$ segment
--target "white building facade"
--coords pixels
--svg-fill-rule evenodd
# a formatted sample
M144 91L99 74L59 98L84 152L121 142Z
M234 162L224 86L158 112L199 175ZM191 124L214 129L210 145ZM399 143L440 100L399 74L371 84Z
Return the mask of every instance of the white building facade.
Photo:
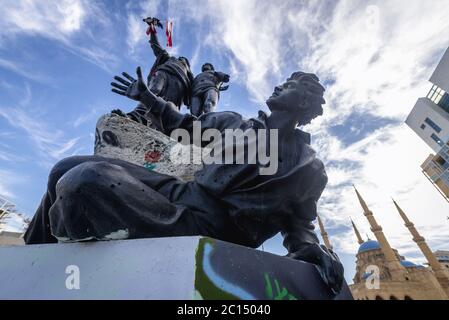
M435 152L439 152L441 148L449 139L449 51L449 47L443 56L436 69L429 80L433 85L427 96L419 99L406 120L407 125L419 135Z
M426 97L419 98L406 120L406 124L424 141L434 150L436 154L430 154L421 167L423 172L445 199L449 202L449 93L449 48L448 48L439 63L429 80L433 84Z

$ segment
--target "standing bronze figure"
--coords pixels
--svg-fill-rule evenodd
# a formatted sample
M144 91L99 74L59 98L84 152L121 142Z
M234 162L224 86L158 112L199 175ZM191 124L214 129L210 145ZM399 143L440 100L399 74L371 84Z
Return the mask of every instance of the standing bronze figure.
M190 68L190 63L186 57L172 57L160 44L157 36L156 27L161 27L160 20L156 18L147 18L143 20L150 26L148 30L150 35L150 44L156 59L147 78L147 83L149 90L157 96L161 96L164 100L172 102L179 110L183 103L188 107L190 104L191 91L194 78ZM161 124L154 119L146 106L140 103L132 112L127 115L134 120L146 125L148 125L162 132Z
M201 73L196 76L193 83L190 110L192 115L199 117L201 114L215 111L215 108L219 99L219 92L229 89L227 85L224 86L221 84L229 82L230 76L227 74L214 70L214 66L210 63L205 63L202 67Z

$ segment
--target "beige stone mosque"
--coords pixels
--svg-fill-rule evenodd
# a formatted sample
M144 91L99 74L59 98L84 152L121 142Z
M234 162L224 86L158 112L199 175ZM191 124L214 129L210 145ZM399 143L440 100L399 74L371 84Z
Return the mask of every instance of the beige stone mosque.
M357 239L360 246L356 255L356 273L353 279L354 283L349 286L355 300L449 300L449 251L440 251L432 252L425 240L419 233L412 222L408 218L404 212L393 199L393 202L411 234L413 240L417 245L427 260L428 266L416 264L407 260L399 254L397 250L391 247L379 224L356 188L355 191L359 202L375 236L376 240L363 239L353 221L351 221ZM319 225L324 243L328 248L332 248L327 234L324 228L322 221L318 218Z

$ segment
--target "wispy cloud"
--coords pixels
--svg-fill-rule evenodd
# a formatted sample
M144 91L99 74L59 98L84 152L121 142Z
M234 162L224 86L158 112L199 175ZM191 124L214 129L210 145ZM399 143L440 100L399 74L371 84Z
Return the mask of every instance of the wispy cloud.
M87 112L88 113L83 113L76 118L73 122L73 127L76 128L88 122L96 120L101 115L99 114L103 111L103 107L93 107L88 109L91 111Z
M147 1L135 2L129 2L127 5L128 14L127 23L127 43L130 54L136 56L136 49L138 45L144 43L148 41L145 34L145 27L144 22L141 20L149 15L155 17L160 17L161 11L161 0L145 0Z
M38 119L31 117L29 113L19 107L13 107L9 108L0 108L0 116L6 119L10 125L24 131L28 137L34 144L44 163L48 164L60 159L66 155L70 154L70 152L76 145L79 139L80 138L66 138L63 131L55 128L47 123L44 119Z
M2 144L3 145L0 145L3 150L0 149L0 159L1 161L10 162L15 162L26 161L26 157L24 156L20 156L15 154L13 150L11 150L10 146L6 146Z
M80 30L87 14L86 10L89 2L74 0L66 0L55 2L24 0L6 2L2 4L3 18L1 19L0 26L2 30L1 35L3 36L22 33L30 33L60 40L65 42L71 34Z
M0 56L0 68L3 68L13 72L27 79L46 84L48 85L52 83L51 78L43 74L40 74L36 72L29 72L29 69L21 65L21 63L1 58ZM12 87L6 81L2 80L1 85L8 89Z
M56 2L32 0L20 0L16 1L9 1L2 4L3 17L0 21L0 42L12 41L23 35L30 35L42 37L57 41L62 44L64 48L109 72L111 65L117 64L119 60L111 51L113 41L112 22L108 17L106 8L100 2L83 0L64 0ZM33 76L22 72L22 68L17 67L17 62L2 59L2 65L24 76ZM88 38L91 42L86 45Z
M16 199L17 195L13 193L12 188L16 185L25 181L25 176L24 178L21 174L4 169L0 169L0 196L4 198L11 199Z
M10 144L6 144L7 150L0 152L0 157L4 160L9 161L21 159L25 159L35 152L37 152L41 163L48 166L65 156L71 155L74 149L76 149L80 137L71 138L67 138L63 130L56 127L55 124L49 123L46 118L41 116L36 112L37 108L34 104L31 90L27 83L22 88L21 98L16 107L8 107L0 106L0 118L6 119L11 127L22 131L31 142L31 152L22 150L18 152L17 150L11 150ZM7 131L4 137L8 137ZM82 122L82 119L78 121Z
M328 168L329 183L320 203L320 211L336 233L331 236L341 252L354 253L357 245L348 227L351 214L364 231L369 231L351 186L354 182L364 192L386 233L391 236L393 247L411 240L402 233L400 219L391 205L390 196L398 196L418 226L437 226L447 206L419 170L419 165L431 150L402 123L417 99L428 91L430 74L449 43L444 36L449 28L449 21L446 16L446 1L431 1L432 10L424 10L422 1L373 1L369 3L357 1L287 1L279 3L260 1L211 1L199 4L189 4L186 15L209 29L203 39L208 39L206 49L225 55L233 74L233 79L245 85L254 101L263 102L274 86L297 69L316 73L327 86L325 114L306 128L313 133L313 144ZM335 130L337 124L344 128L344 136ZM436 228L428 237L439 236ZM181 7L181 1L170 1ZM433 212L424 218L422 212Z

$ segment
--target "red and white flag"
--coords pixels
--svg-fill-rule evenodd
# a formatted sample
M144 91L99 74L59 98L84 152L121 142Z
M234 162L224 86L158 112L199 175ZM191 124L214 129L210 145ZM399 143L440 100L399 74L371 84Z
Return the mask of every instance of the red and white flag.
M153 25L149 25L151 26L148 26L146 33L148 35L150 35L150 33L157 33L156 30Z
M171 21L167 21L166 24L166 29L167 43L167 47L172 47L172 40L173 22Z

